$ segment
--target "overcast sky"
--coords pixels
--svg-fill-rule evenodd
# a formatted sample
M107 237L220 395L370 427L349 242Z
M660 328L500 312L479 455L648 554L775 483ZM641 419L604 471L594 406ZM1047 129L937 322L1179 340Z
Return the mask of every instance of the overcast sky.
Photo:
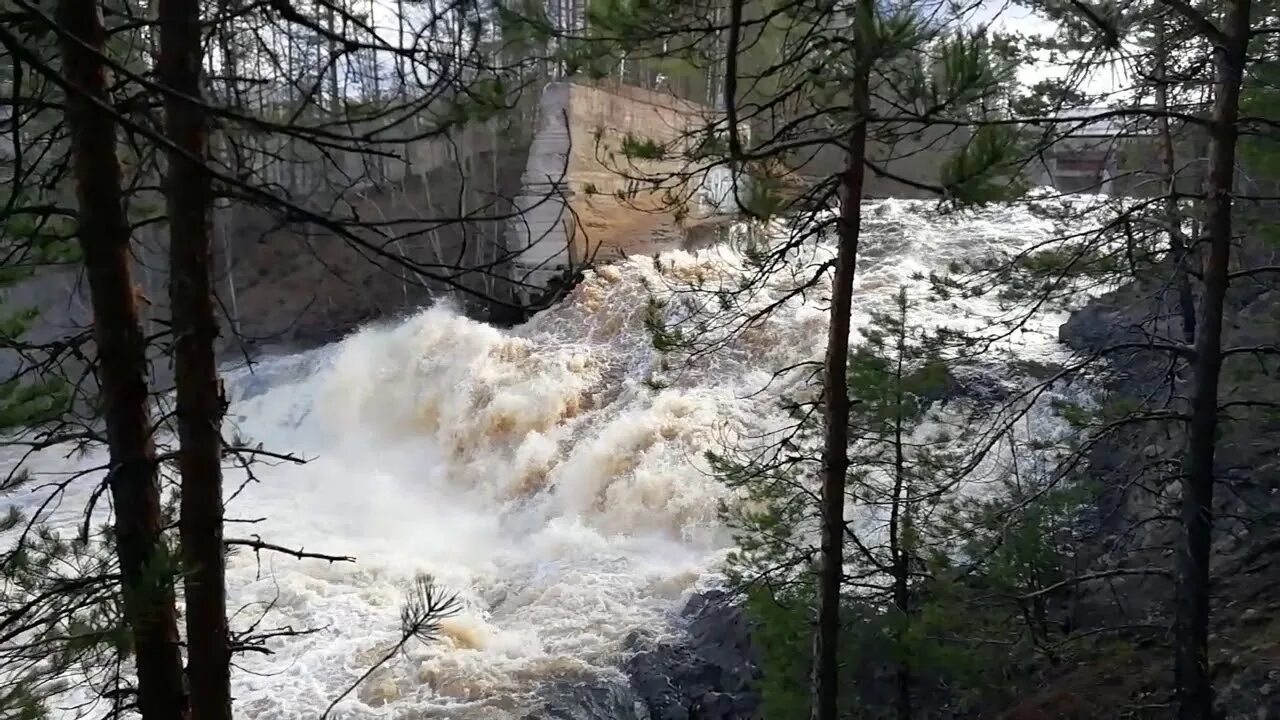
M1021 34L1050 35L1057 31L1057 24L1010 0L985 0L971 21L975 24L989 24L998 29ZM1113 64L1102 64L1094 67L1084 80L1082 90L1091 93L1106 93L1125 87L1127 81L1123 70ZM1047 61L1036 64L1029 64L1020 71L1019 78L1022 82L1030 84L1042 79L1063 76L1066 71L1063 67L1051 65Z

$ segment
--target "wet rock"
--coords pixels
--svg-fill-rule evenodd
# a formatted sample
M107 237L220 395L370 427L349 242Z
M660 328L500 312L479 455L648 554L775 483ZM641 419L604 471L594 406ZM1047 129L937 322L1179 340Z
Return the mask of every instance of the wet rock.
M751 643L750 623L731 597L718 590L693 596L671 626L660 632L636 631L626 641L626 656L619 675L554 684L543 692L544 702L537 710L526 715L525 720L754 720L761 700L754 686L759 677L757 657Z
M1059 342L1082 352L1098 352L1118 343L1141 342L1148 337L1142 326L1150 324L1147 315L1149 308L1133 303L1131 298L1121 296L1129 294L1122 291L1116 294L1106 295L1072 312L1068 319L1059 329Z
M557 683L544 692L545 702L540 708L526 715L525 720L652 720L627 678L619 675L612 677L602 677L586 681L577 681Z
M1221 427L1217 456L1219 480L1231 490L1215 497L1219 520L1212 549L1215 606L1210 640L1218 715L1225 720L1280 718L1280 670L1274 657L1272 633L1280 626L1280 609L1269 604L1276 582L1280 582L1280 563L1269 562L1279 544L1272 531L1280 514L1280 502L1270 490L1280 486L1280 475L1270 463L1279 427L1266 414L1243 415ZM1095 569L1142 561L1171 567L1179 538L1177 524L1159 519L1177 516L1180 486L1168 478L1175 473L1185 443L1176 426L1129 427L1092 445L1081 473L1104 489L1094 509L1083 513L1078 551L1081 567ZM1096 299L1074 313L1059 331L1060 340L1083 354L1093 354L1121 343L1146 343L1149 338L1178 342L1182 331L1173 295L1163 287L1130 285ZM1103 384L1109 402L1164 407L1185 401L1189 372L1172 368L1168 354L1153 350L1129 348L1120 352L1107 352ZM1132 617L1145 617L1154 623L1168 622L1170 585L1158 578L1129 578L1104 588L1082 588L1072 597L1078 628L1114 626ZM1240 347L1274 342L1280 309L1280 291L1271 286L1229 296L1224 321L1224 345ZM1238 361L1224 369L1223 399L1271 400L1276 394L1273 368L1253 359L1251 364ZM1157 657L1167 657L1167 646L1156 642ZM1170 687L1157 687L1157 697L1167 697Z
M754 686L759 677L757 657L752 646L749 620L724 592L714 591L692 597L682 612L676 639L657 639L650 633L638 632L629 639L628 646L632 653L622 667L653 720L746 720L756 717L760 698Z
M1217 703L1219 711L1225 720L1272 720L1280 717L1280 695L1277 691L1276 678L1280 677L1280 671L1251 663L1239 670L1225 683L1217 682Z

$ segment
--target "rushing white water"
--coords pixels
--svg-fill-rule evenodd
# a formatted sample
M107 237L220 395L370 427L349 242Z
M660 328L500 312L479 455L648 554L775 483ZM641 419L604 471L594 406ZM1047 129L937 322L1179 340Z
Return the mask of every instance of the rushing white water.
M334 346L236 371L227 378L233 403L229 420L247 441L310 459L302 465L264 460L253 483L228 473L229 515L262 523L230 525L231 537L259 533L269 542L358 558L347 564L238 551L229 562L232 626L240 629L264 616L260 628L316 629L314 633L271 641L271 653L240 658L234 684L238 715L248 718L313 718L400 638L399 612L409 581L422 572L459 594L466 607L434 644L411 643L338 706L338 717L522 718L546 683L609 673L628 631L656 627L699 583L709 583L732 539L717 519L727 491L706 469L702 455L783 423L777 398L796 387L771 381L774 370L820 357L825 341L827 287L825 279L693 366L665 362L644 325L650 296L665 300L664 313L677 321L699 294L680 291L690 283L730 287L746 273L743 258L729 246L632 260L591 273L564 304L511 331L493 329L438 306L391 325L366 328ZM922 276L957 260L1031 244L1053 232L1050 224L1024 209L996 209L941 218L912 203L889 201L870 207L864 258L857 283L855 335L872 309L887 309L900 285L925 301ZM921 304L915 320L926 324L975 327L1006 312L988 299ZM763 308L809 276L831 249L817 244L746 306ZM1026 358L1055 360L1057 315L1050 313L1010 340ZM1032 413L1033 435L1052 431L1052 414Z

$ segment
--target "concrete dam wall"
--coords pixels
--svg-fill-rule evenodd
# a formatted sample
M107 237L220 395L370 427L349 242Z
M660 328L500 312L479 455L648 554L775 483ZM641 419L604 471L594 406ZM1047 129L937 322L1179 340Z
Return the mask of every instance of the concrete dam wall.
M654 92L556 83L520 99L513 111L437 135L425 136L426 120L391 131L355 126L342 131L375 138L378 155L273 138L213 138L214 153L224 170L266 188L281 201L273 204L221 199L213 212L216 288L225 317L221 351L229 358L274 350L302 349L337 339L364 323L407 313L447 297L473 317L488 318L493 312L492 297L518 302L528 298L550 279L588 259L626 252L647 252L666 229L676 236L680 224L668 214L614 196L627 184L602 163L597 149L631 135L669 139L705 121L706 110ZM85 331L92 322L86 285L78 265L48 269L32 280L2 291L11 308L38 307L42 314L29 339L42 342ZM167 229L162 216L163 198L154 192L130 197L131 214L142 221L135 233L135 278L149 333L161 332L168 316ZM167 360L157 356L154 374L162 384L168 376ZM0 366L10 371L22 361L6 356Z
M537 124L516 204L522 213L508 224L508 247L513 254L513 275L523 298L560 276L592 260L605 260L626 254L647 254L679 241L688 231L718 214L712 199L705 192L706 174L672 151L686 145L689 139L714 122L715 114L710 108L653 91L620 85L596 86L565 82L549 83L541 92ZM628 140L652 143L667 151L661 159L628 158L622 148ZM675 197L674 185L687 187L688 198Z

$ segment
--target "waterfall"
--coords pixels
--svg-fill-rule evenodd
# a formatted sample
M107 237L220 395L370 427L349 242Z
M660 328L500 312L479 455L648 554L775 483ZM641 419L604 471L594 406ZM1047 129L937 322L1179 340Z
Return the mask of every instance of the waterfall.
M272 461L256 468L256 483L231 470L227 476L230 518L266 520L228 534L259 533L273 543L356 557L354 564L237 552L229 560L231 626L242 627L265 614L262 627L315 628L312 634L272 641L270 655L250 654L238 660L234 693L241 718L312 718L396 641L405 587L417 573L429 573L462 599L465 609L434 644L412 643L338 706L346 717L522 718L544 684L611 672L627 634L640 627L657 629L693 590L716 582L716 568L734 540L718 518L729 491L710 473L703 456L787 423L779 399L806 387L798 376L774 378L774 370L821 357L826 329L826 289L822 283L780 305L762 323L726 337L723 349L687 365L657 350L644 323L654 297L675 322L697 305L695 288L730 288L752 270L747 259L730 244L629 260L592 271L563 303L515 329L502 330L469 320L442 304L397 322L363 328L336 345L227 372L233 432L270 450L309 458L303 465ZM1051 223L1022 206L939 216L928 204L888 200L867 206L865 253L857 284L855 328L865 325L870 311L890 307L899 285L924 298L925 276L959 259L1025 247L1052 234ZM802 248L791 267L742 303L744 313L769 306L810 276L833 249L815 241ZM1005 312L992 301L980 298L925 302L918 322L976 327ZM1020 356L1044 361L1066 356L1055 340L1061 316L1050 313L1012 340ZM90 490L76 485L63 506L73 510ZM1031 416L1041 433L1054 421L1047 411ZM49 469L67 462L51 455L38 461Z

